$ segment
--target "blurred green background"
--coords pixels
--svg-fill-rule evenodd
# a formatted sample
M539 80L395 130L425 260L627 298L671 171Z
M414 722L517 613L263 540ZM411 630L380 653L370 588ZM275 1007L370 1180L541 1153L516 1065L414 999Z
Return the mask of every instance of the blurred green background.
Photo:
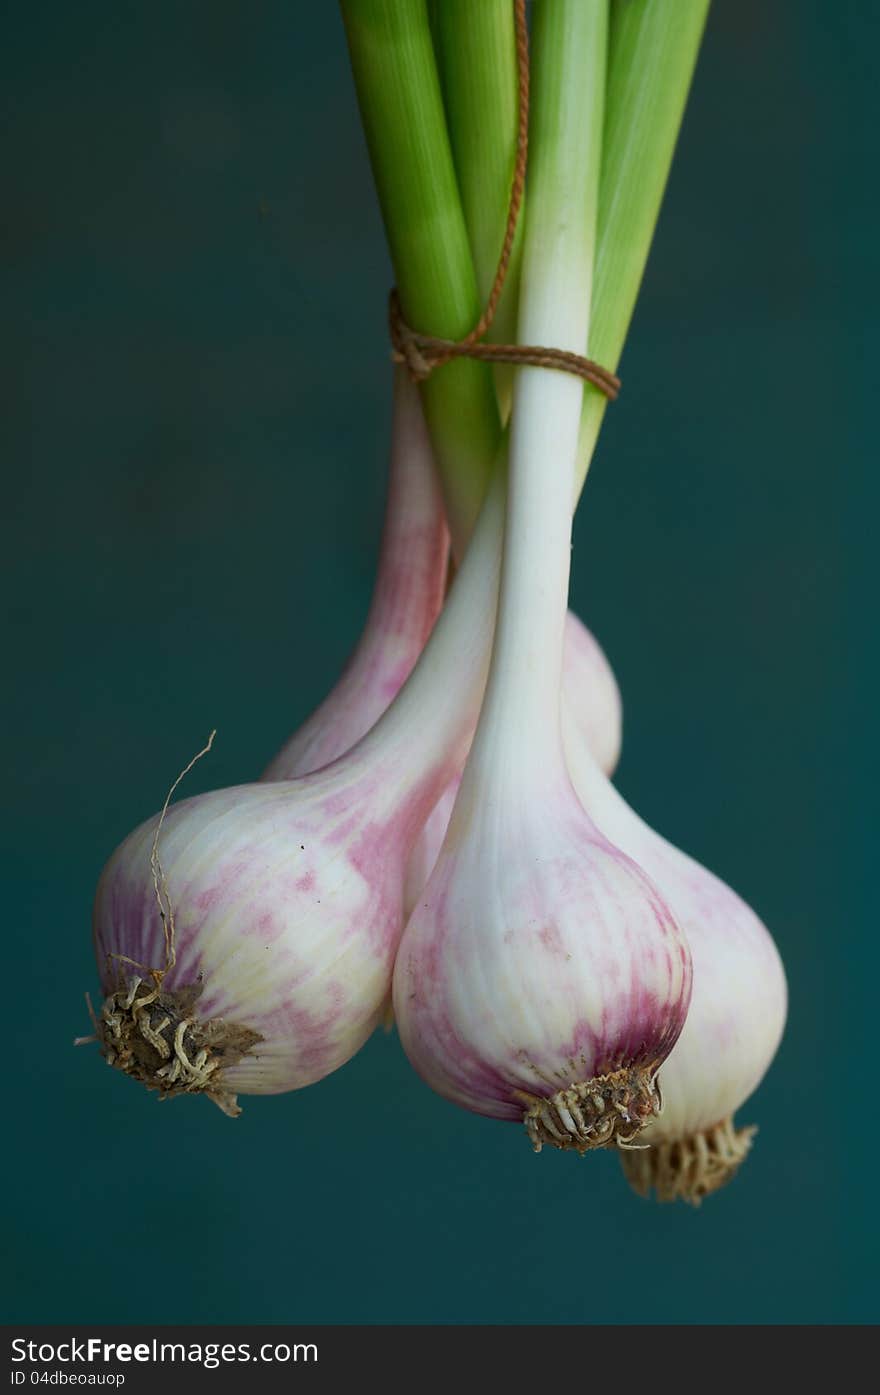
M716 0L642 297L623 362L625 395L611 412L576 527L572 603L602 639L621 681L627 718L620 787L649 821L735 885L776 934L791 979L791 1019L776 1066L741 1118L761 1125L755 1152L734 1185L696 1211L644 1202L628 1192L614 1156L532 1155L520 1131L467 1115L428 1093L389 1036L378 1035L346 1069L303 1094L249 1100L236 1124L199 1099L162 1106L71 1040L89 1029L82 994L96 985L88 918L100 865L128 830L159 806L170 780L215 725L216 749L189 778L187 791L251 779L332 683L365 617L380 528L389 416L385 302L390 276L335 5L268 0L100 4L12 5L0 64L7 106L3 225L5 684L3 1099L3 1318L30 1321L464 1323L860 1322L876 1320L876 982L880 969L873 884L873 668L877 325L876 226L877 8L801 0Z

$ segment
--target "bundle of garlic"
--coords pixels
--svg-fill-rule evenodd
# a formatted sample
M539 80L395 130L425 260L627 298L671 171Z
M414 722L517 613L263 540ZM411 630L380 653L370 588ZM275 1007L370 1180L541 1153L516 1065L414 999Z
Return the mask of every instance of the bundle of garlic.
M747 1149L751 1131L734 1129L731 1116L759 1082L779 1042L785 1015L785 977L769 934L736 894L644 825L609 784L620 747L620 695L600 646L567 608L573 508L583 485L650 246L702 32L707 0L534 0L531 30L531 102L524 0L446 0L430 12L424 0L341 0L352 66L397 280L406 367L396 369L388 504L376 588L363 636L336 687L256 782L183 800L131 833L109 860L98 885L93 930L105 998L94 1025L105 1058L164 1097L201 1092L233 1114L238 1093L272 1094L311 1085L352 1058L392 1001L403 1049L429 1086L470 1111L523 1124L536 1150L617 1147L635 1188L696 1201L731 1177ZM509 346L494 370L482 348L486 333ZM447 595L450 544L458 566Z

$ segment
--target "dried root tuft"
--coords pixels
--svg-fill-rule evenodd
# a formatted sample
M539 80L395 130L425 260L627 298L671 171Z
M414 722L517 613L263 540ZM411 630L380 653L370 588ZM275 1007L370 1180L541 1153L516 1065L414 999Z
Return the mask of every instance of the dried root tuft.
M657 1068L641 1066L623 1068L561 1090L549 1098L519 1094L525 1106L523 1122L536 1153L546 1144L565 1150L574 1150L582 1155L590 1150L612 1146L631 1148L644 1125L661 1110L661 1099L656 1080Z
M713 1127L681 1140L657 1143L636 1152L622 1154L621 1161L626 1178L637 1193L646 1198L654 1190L657 1200L664 1202L680 1199L696 1206L707 1196L718 1190L731 1180L751 1149L753 1137L757 1131L755 1127L735 1128L730 1117Z
M256 1031L217 1019L202 1021L193 1012L202 988L195 985L172 992L163 990L159 973L151 981L132 976L105 999L100 1014L94 1018L95 1032L106 1062L129 1074L165 1099L182 1094L203 1093L232 1118L241 1113L235 1094L223 1085L223 1071L236 1063L263 1038Z

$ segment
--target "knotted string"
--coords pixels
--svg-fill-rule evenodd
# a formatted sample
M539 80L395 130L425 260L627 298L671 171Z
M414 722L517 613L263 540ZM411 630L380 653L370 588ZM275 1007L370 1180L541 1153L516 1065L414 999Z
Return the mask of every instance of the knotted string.
M406 366L411 378L417 382L426 380L436 368L456 358L558 369L578 376L592 384L611 401L617 398L622 383L616 375L596 362L572 351L549 347L515 344L491 344L482 342L493 322L509 268L524 193L528 150L529 85L529 52L525 0L514 0L514 11L518 82L518 120L516 154L504 239L493 283L483 312L471 331L462 340L450 340L422 333L409 326L404 318L397 288L392 289L389 299L389 326L393 360Z

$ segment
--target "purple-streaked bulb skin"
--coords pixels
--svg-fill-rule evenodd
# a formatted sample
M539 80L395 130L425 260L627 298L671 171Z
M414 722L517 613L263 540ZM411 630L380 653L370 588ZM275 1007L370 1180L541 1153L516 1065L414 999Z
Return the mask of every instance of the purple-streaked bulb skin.
M647 826L604 778L569 727L566 742L571 779L605 834L640 864L672 908L687 937L693 961L693 993L685 1027L658 1076L664 1108L646 1126L638 1142L649 1146L621 1154L625 1173L635 1189L645 1196L653 1189L659 1200L683 1199L694 1204L729 1181L748 1152L755 1129L735 1129L732 1116L756 1088L771 1063L781 1039L787 1008L786 979L775 943L757 916L726 884Z
M617 1142L627 1146L658 1106L654 1079L684 1026L691 990L690 953L676 921L645 873L598 832L567 783L543 794L537 815L515 798L471 796L466 775L440 856L405 930L394 971L393 1004L402 1044L415 1069L439 1094L473 1112L504 1120L524 1121L536 1151L545 1143L580 1152Z
M204 794L171 807L162 826L159 846L168 904L172 907L174 952L169 963L150 863L156 818L136 829L113 854L99 881L94 910L94 946L106 998L97 1025L105 1058L161 1094L205 1093L229 1113L237 1114L236 1093L271 1094L306 1087L347 1062L374 1029L386 997L403 919L402 888L405 859L425 815L425 793L402 787L398 802L388 802L389 772L350 761L296 783L256 784Z

